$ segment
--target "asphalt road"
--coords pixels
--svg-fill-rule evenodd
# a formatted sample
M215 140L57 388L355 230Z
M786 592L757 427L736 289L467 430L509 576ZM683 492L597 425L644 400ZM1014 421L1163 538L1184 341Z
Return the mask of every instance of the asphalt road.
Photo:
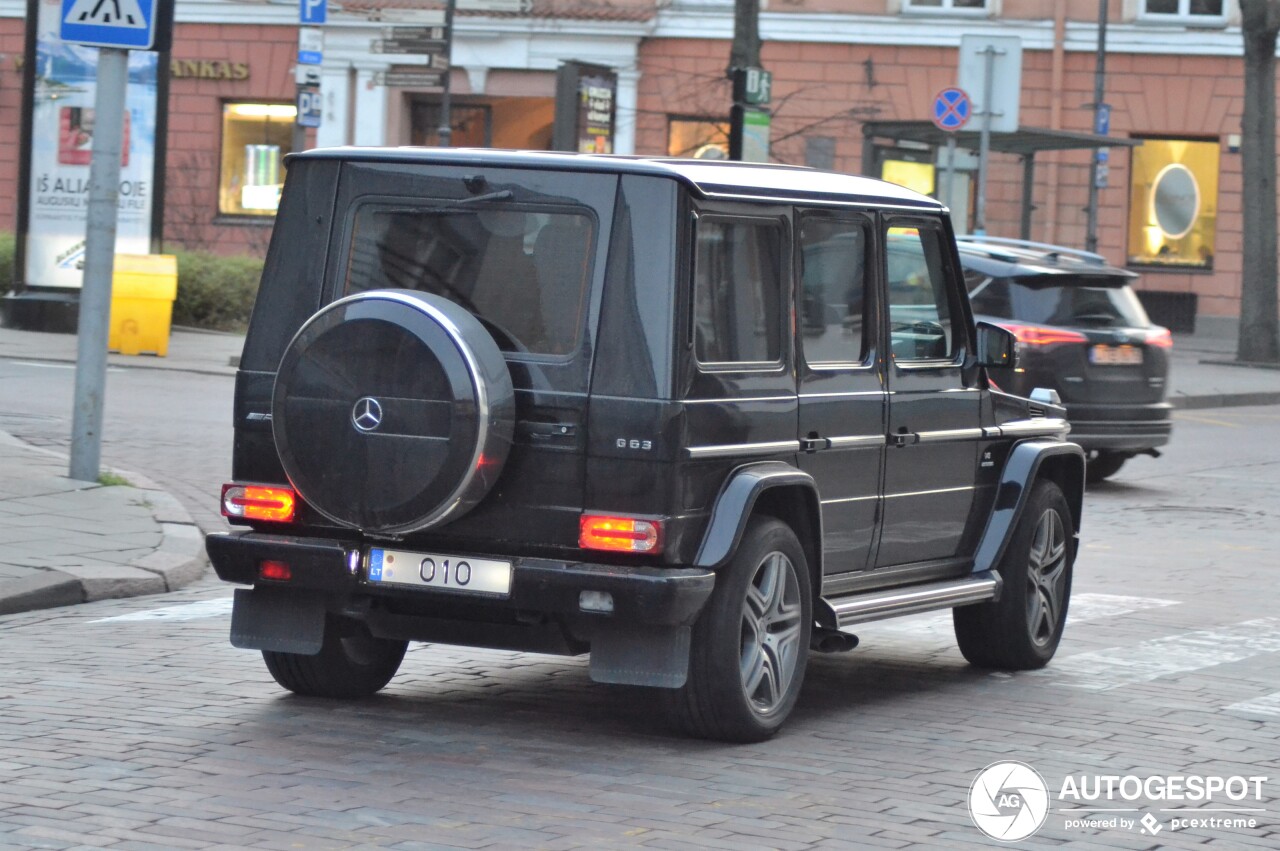
M227 643L230 589L208 579L180 593L0 617L0 846L158 848L742 848L995 847L971 819L967 802L980 769L1012 759L1034 767L1049 789L1044 826L1016 847L1280 847L1276 763L1280 748L1280 625L1274 572L1280 532L1280 407L1179 412L1173 445L1162 459L1141 458L1088 494L1070 623L1057 659L1045 671L1013 675L976 672L958 656L946 614L866 625L858 651L813 659L798 709L781 735L759 746L726 746L674 737L659 723L643 690L591 684L584 660L416 645L388 689L366 702L336 703L288 696L271 681L257 654ZM231 380L122 370L109 376L104 461L156 478L208 518L229 463ZM65 444L72 372L0 361L0 427L45 446ZM1262 795L1194 800L1170 777L1256 778ZM1107 777L1139 796L1090 800L1086 792ZM1001 825L1026 808L993 801Z

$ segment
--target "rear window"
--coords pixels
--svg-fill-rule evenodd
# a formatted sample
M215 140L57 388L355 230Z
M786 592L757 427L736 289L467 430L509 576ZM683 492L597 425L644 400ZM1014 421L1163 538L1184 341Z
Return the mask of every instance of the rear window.
M1126 285L1101 285L1086 278L1055 276L1023 280L997 278L978 281L968 280L972 287L970 299L974 313L996 318L1028 323L1089 328L1146 327L1151 324L1134 291Z
M594 215L581 209L536 207L410 207L368 203L356 211L343 294L390 288L424 291L445 297L469 310L486 325L503 351L541 355L567 355L574 351L580 335L596 230Z

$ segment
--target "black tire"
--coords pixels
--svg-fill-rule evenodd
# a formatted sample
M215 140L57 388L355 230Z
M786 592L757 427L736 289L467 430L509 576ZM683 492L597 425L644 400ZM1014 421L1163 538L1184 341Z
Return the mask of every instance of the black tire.
M1069 604L1075 549L1073 518L1061 489L1053 482L1042 480L1036 482L998 569L1004 583L998 601L953 609L954 632L963 656L977 667L1011 670L1027 670L1043 667L1053 657L1061 638Z
M1100 450L1091 453L1086 463L1086 483L1091 484L1097 484L1116 474L1130 456L1120 453Z
M404 290L376 290L350 296L326 306L309 319L290 342L277 371L272 400L272 429L280 460L289 481L313 509L339 525L400 536L446 524L477 505L493 487L511 449L515 417L514 391L509 370L493 335L463 307L433 294Z
M752 519L732 560L718 573L713 594L693 629L688 678L683 688L664 692L668 717L677 728L698 737L733 742L759 742L775 734L791 712L803 683L812 625L811 586L806 557L792 529L774 518Z
M262 650L266 667L280 686L300 695L330 698L358 698L370 696L383 688L397 672L407 648L407 642L376 638L370 635L364 625L328 615L321 651L312 656Z

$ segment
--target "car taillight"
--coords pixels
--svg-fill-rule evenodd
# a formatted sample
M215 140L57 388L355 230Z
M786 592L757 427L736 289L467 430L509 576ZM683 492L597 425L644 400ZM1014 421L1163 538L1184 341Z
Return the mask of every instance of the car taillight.
M278 581L288 581L292 579L292 573L290 565L286 562L275 560L264 560L259 563L259 578L267 580Z
M222 490L222 514L228 517L282 523L292 522L295 516L296 493L288 487L226 484Z
M662 539L662 526L660 520L650 520L619 516L583 515L580 521L579 547L590 549L620 552L656 553L661 551Z
M1088 339L1084 334L1073 331L1049 327L1010 324L1002 326L1015 336L1018 343L1035 346L1068 343L1085 343Z
M1162 348L1172 348L1173 342L1170 330L1162 327L1154 327L1146 331L1146 337L1145 341L1147 345Z

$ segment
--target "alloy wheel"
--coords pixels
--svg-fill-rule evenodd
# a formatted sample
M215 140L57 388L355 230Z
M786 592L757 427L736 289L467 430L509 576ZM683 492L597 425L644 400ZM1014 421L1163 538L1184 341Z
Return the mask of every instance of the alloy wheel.
M1028 614L1027 621L1032 641L1039 646L1044 646L1052 640L1057 630L1064 600L1064 582L1068 560L1066 536L1062 520L1057 511L1049 509L1042 514L1036 525L1029 552L1027 600Z
M741 680L744 692L755 711L762 715L771 714L782 703L797 672L802 627L799 583L794 564L785 554L776 551L767 554L758 566L747 591L742 612L740 666Z

